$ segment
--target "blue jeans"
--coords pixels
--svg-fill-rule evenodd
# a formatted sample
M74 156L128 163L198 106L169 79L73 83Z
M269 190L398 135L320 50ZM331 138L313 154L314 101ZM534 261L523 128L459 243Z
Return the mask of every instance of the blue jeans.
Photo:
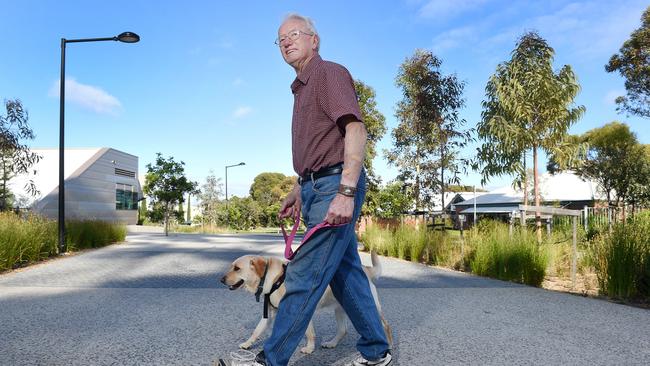
M286 269L285 285L286 293L279 305L273 328L272 334L264 344L264 349L267 365L276 366L287 365L291 356L303 337L319 301L328 285L332 287L333 294L342 306L361 337L357 343L357 349L367 359L372 360L382 358L389 347L369 285L367 277L363 271L358 251L354 224L358 219L365 196L365 173L362 171L357 187L354 211L352 222L346 225L332 228L325 228L314 234L306 244L302 246ZM303 183L301 193L303 218L309 229L323 221L331 202L337 193L341 175L331 175Z

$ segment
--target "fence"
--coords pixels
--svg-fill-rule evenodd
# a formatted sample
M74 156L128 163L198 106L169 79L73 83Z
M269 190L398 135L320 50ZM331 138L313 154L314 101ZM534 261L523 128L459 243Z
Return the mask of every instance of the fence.
M612 206L606 207L591 207L585 206L579 218L579 225L584 228L585 231L594 230L601 231L605 229L608 229L615 224L624 220L625 215L626 216L634 215L647 209L644 208L630 206L624 207L616 207ZM568 227L571 225L570 218L559 216L554 216L552 220L552 225L555 227Z

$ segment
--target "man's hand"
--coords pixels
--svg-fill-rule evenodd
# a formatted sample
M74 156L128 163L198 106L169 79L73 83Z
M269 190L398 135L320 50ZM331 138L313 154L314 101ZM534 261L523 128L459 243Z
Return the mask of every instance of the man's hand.
M339 194L337 194L330 204L327 214L326 213L325 221L333 225L349 223L352 219L354 207L354 197L350 197Z
M301 204L300 184L296 184L291 192L283 201L279 210L278 217L281 219L289 217L293 217L294 213L300 208Z

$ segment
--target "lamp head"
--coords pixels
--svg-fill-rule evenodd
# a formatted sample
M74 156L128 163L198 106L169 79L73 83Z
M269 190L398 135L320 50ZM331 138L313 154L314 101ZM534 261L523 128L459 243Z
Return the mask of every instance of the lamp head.
M135 33L131 32L123 32L116 37L118 41L126 43L135 43L139 41L140 40L140 36Z

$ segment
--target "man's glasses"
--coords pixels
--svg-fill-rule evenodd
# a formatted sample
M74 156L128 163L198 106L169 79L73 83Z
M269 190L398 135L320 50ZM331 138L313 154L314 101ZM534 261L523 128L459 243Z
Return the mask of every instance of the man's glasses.
M296 41L300 36L300 34L304 34L309 36L313 36L314 34L315 33L310 33L299 30L294 30L287 33L289 34L279 36L274 42L277 46L278 45L282 44L285 40L289 39L292 41Z

